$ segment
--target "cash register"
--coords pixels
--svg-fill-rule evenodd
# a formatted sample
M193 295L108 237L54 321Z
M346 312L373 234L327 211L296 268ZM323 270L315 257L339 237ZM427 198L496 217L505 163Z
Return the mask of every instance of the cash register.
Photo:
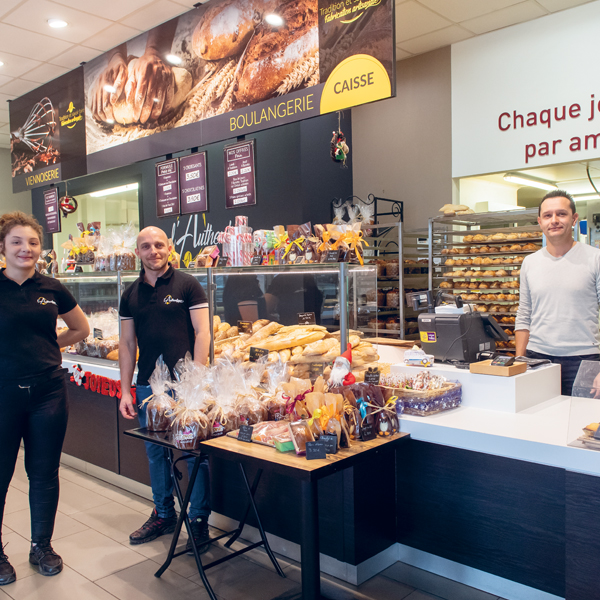
M419 315L418 322L421 345L425 352L434 356L437 362L461 363L467 364L494 357L496 349L496 341L507 341L508 337L493 316L479 312L472 312L470 305L464 305L461 297L438 293L434 301L432 292L420 292L410 295L414 310L428 309ZM451 302L451 304L440 304L444 300Z

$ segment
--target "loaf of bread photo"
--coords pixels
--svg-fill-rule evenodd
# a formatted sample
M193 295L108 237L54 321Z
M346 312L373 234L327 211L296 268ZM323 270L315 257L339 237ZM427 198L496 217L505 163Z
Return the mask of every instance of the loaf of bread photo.
M192 49L197 56L205 60L218 60L239 54L244 50L254 31L255 27L262 19L264 15L273 11L280 3L274 0L229 0L210 7L199 22L194 31L192 41Z
M136 117L131 90L135 82L133 71L138 60L137 58L132 58L128 64L128 80L125 87L125 91L113 106L114 121L122 125L130 125L138 122L140 120ZM177 67L172 67L174 79L174 86L168 90L167 96L165 99L163 111L160 116L163 117L177 109L184 102L192 87L192 76L186 69Z
M273 27L263 22L257 29L254 36L248 45L243 61L235 95L237 100L244 104L252 104L273 96L288 76L292 76L295 69L307 61L316 59L319 44L317 10L317 2L305 0L281 5L275 12L282 17L284 24L279 27Z

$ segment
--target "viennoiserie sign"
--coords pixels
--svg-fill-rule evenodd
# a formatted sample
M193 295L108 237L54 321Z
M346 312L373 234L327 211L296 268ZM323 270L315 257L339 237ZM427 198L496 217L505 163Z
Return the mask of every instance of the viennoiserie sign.
M244 135L272 127L390 97L395 94L394 0L293 0L283 3L273 0L213 0L125 43L84 65L88 172L93 172ZM280 24L272 24L274 17L280 18Z
M86 174L85 141L85 119L83 77L83 68L78 68L9 103L11 141L11 160L13 184L13 192L20 192Z

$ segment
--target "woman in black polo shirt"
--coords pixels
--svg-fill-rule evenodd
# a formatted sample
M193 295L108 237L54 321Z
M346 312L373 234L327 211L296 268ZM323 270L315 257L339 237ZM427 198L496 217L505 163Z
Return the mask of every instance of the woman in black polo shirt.
M62 367L60 348L83 340L90 333L87 319L68 290L58 280L38 274L35 267L41 251L42 228L34 218L21 212L14 212L0 216L0 252L5 258L7 267L0 272L0 530L7 491L14 471L20 444L23 439L25 452L25 466L30 484L29 492L32 540L29 561L37 566L42 575L56 575L62 570L62 559L52 550L51 543L59 495L59 463L67 422L67 396L65 371ZM17 577L0 543L0 585L11 584ZM57 336L56 327L59 314L69 328Z

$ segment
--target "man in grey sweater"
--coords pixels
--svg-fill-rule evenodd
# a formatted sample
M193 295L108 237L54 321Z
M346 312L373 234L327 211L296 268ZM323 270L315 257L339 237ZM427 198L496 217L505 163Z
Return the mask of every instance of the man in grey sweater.
M540 203L538 222L546 238L546 247L525 258L522 264L520 282L520 299L515 328L516 344L516 355L548 359L561 365L562 395L571 395L574 380L582 360L600 360L598 319L600 299L600 250L573 240L572 229L578 218L573 197L563 190L554 190L546 195Z

